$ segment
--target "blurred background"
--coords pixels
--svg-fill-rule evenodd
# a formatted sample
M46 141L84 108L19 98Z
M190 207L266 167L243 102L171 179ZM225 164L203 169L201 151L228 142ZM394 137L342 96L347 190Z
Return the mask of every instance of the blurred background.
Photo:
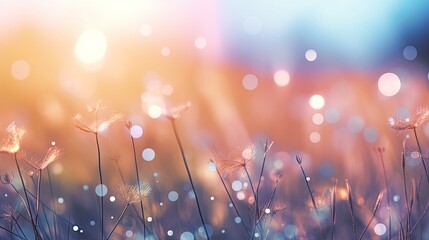
M190 102L192 106L177 119L177 125L204 208L205 217L218 238L234 238L243 234L240 224L234 223L235 214L228 206L228 199L210 162L218 154L245 148L252 142L256 145L256 158L251 170L256 182L261 167L262 145L266 139L275 142L268 156L262 187L264 199L268 198L274 185L271 180L277 171L284 175L277 192L278 200L288 207L272 221L271 239L278 239L313 236L318 234L305 224L308 194L294 156L301 155L316 193L332 189L334 177L339 180L339 189L345 190L345 178L350 179L362 206L369 202L362 214L371 210L378 192L384 189L381 165L375 147L384 147L386 168L391 181L391 195L402 194L400 172L402 141L408 132L399 133L389 129L389 121L413 116L418 107L428 107L429 67L429 31L429 1L370 1L366 0L294 1L126 1L16 1L0 0L0 126L5 137L7 125L13 122L27 131L22 147L28 155L43 157L49 147L55 145L64 150L63 158L49 167L53 173L55 194L60 200L57 207L66 216L72 211L72 218L76 225L74 239L93 239L98 214L94 208L97 167L95 136L78 130L73 124L74 115L81 114L91 123L91 114L87 112L87 105L100 102L105 117L119 113L134 124L130 132L120 120L99 134L108 197L114 196L114 188L122 172L129 183L135 181L130 134L135 138L142 179L155 190L146 203L153 228L163 238L179 239L183 234L194 233L198 237L199 221L171 125L163 115L173 107ZM117 239L139 239L139 225L131 210L126 221L117 232ZM244 213L252 200L246 180L237 175L228 178L230 184L236 180L243 184L236 192ZM417 179L421 172L420 159L413 158L411 152L418 150L413 137L407 143L407 166ZM109 226L114 224L122 205L107 197L111 219L107 220ZM338 228L338 236L351 231L347 207L343 196L343 225ZM14 170L14 162L2 153L0 172ZM385 238L387 234L373 231L377 223L387 224L382 212L369 230L374 237ZM423 147L429 136L429 123L417 128ZM423 230L421 235L429 240L429 230ZM1 193L10 192L8 187L0 186ZM10 199L3 193L0 198Z

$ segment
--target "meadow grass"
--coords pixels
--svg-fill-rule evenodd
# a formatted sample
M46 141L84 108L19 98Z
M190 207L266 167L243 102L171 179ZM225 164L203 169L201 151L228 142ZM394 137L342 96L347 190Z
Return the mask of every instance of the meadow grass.
M213 197L223 207L212 209L209 197L213 191L204 187L208 183L198 182L201 187L197 193L195 182L202 178L193 176L190 168L193 160L187 158L176 124L178 116L190 106L185 105L167 113L164 117L170 122L190 187L188 194L193 193L194 198L182 198L174 208L163 199L178 200L156 184L142 183L141 178L149 176L148 170L139 165L135 139L130 135L133 171L132 178L122 172L116 160L113 168L118 170L122 180L113 196L124 205L104 202L104 193L102 189L99 204L99 228L78 227L79 223L86 215L79 215L76 209L83 209L79 204L58 205L54 191L54 186L49 167L55 161L60 160L66 148L50 147L43 158L28 158L23 154L22 141L25 131L13 124L9 125L0 147L0 152L9 155L14 162L20 181L15 184L14 171L2 171L0 180L11 197L3 204L0 225L0 237L11 239L65 239L94 238L104 239L142 238L146 240L163 239L288 239L313 238L320 239L367 239L371 238L402 239L422 238L426 234L424 230L428 223L429 205L425 179L429 180L423 152L417 129L429 116L427 111L419 110L411 120L405 122L397 121L391 128L400 132L411 130L417 147L421 164L412 171L407 170L407 141L403 141L398 163L398 175L386 168L385 147L376 148L380 164L372 174L382 173L382 180L366 192L352 188L349 178L342 185L337 177L333 177L328 187L320 187L314 172L307 173L303 165L305 158L295 154L295 161L298 165L297 172L304 178L305 186L292 188L282 181L299 182L298 175L289 173L290 169L278 172L270 171L268 167L273 165L274 158L269 153L274 146L272 141L265 140L259 147L253 143L223 156L217 155L208 161L214 166L214 174L220 181L217 190L226 192ZM98 184L111 184L112 172L102 172L102 151L99 140L100 134L113 123L122 119L122 115L115 114L104 120L97 114L100 109L98 105L89 111L94 114L94 121L88 124L84 123L79 114L75 119L74 125L81 131L93 134L96 143ZM156 190L155 202L148 202L146 215L143 200L151 194L152 190ZM384 223L385 230L379 237L374 225ZM231 186L235 180L243 183L239 190ZM143 222L141 230L131 219ZM93 214L95 206L89 206L87 214ZM132 124L128 121L125 125L130 132ZM193 213L194 200L198 211ZM34 174L29 174L28 168L35 170ZM374 195L372 191L379 193L373 202ZM404 196L399 200L398 190ZM151 229L160 229L156 235ZM422 175L414 174L419 168ZM380 209L386 209L386 216L382 213ZM297 208L297 215L291 213ZM113 218L107 221L107 214ZM128 211L132 205L134 212ZM289 175L285 181L283 175ZM394 185L398 181L401 187ZM217 219L223 215L221 222ZM140 212L136 207L138 203Z

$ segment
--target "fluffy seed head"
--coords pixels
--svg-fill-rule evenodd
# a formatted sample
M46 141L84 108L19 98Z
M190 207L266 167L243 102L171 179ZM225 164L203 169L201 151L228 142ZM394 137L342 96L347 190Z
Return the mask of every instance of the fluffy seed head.
M23 137L26 131L22 128L17 127L14 123L11 123L6 130L8 134L7 137L2 140L0 147L0 152L4 153L13 154L17 153L20 149L21 144Z
M142 199L149 196L151 192L151 187L147 184L142 184L139 186L131 185L122 183L118 185L117 190L118 199L128 204L132 204L140 202L141 200Z
M57 160L61 157L62 153L62 151L60 148L56 147L50 147L44 159L40 160L41 159L31 159L27 161L31 166L38 170L42 170L44 169L53 162Z
M120 114L115 114L106 119L98 119L98 112L101 108L100 109L99 103L98 105L94 107L92 106L88 106L88 112L93 112L95 115L95 120L89 123L85 123L82 119L83 118L81 114L79 114L75 115L73 122L76 128L80 130L85 132L97 134L105 130L113 123L122 119L122 115Z
M390 128L399 131L411 129L415 129L416 128L425 122L429 119L429 109L420 107L421 108L418 108L416 112L411 118L407 118L403 119L403 118L395 120L390 122Z

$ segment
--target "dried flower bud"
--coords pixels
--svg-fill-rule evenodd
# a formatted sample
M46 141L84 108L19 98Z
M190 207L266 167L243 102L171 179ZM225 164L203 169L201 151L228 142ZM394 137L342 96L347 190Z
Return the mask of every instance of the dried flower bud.
M12 183L14 179L14 175L13 172L7 172L0 175L0 181L4 184L10 184Z

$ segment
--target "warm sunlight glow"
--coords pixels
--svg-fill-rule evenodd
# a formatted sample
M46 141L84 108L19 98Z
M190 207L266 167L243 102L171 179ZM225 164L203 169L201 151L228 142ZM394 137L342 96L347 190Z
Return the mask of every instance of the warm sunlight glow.
M107 41L103 33L99 31L95 30L85 30L79 37L76 43L74 51L77 58L80 61L87 64L93 64L97 63L103 59L105 55L107 46Z

